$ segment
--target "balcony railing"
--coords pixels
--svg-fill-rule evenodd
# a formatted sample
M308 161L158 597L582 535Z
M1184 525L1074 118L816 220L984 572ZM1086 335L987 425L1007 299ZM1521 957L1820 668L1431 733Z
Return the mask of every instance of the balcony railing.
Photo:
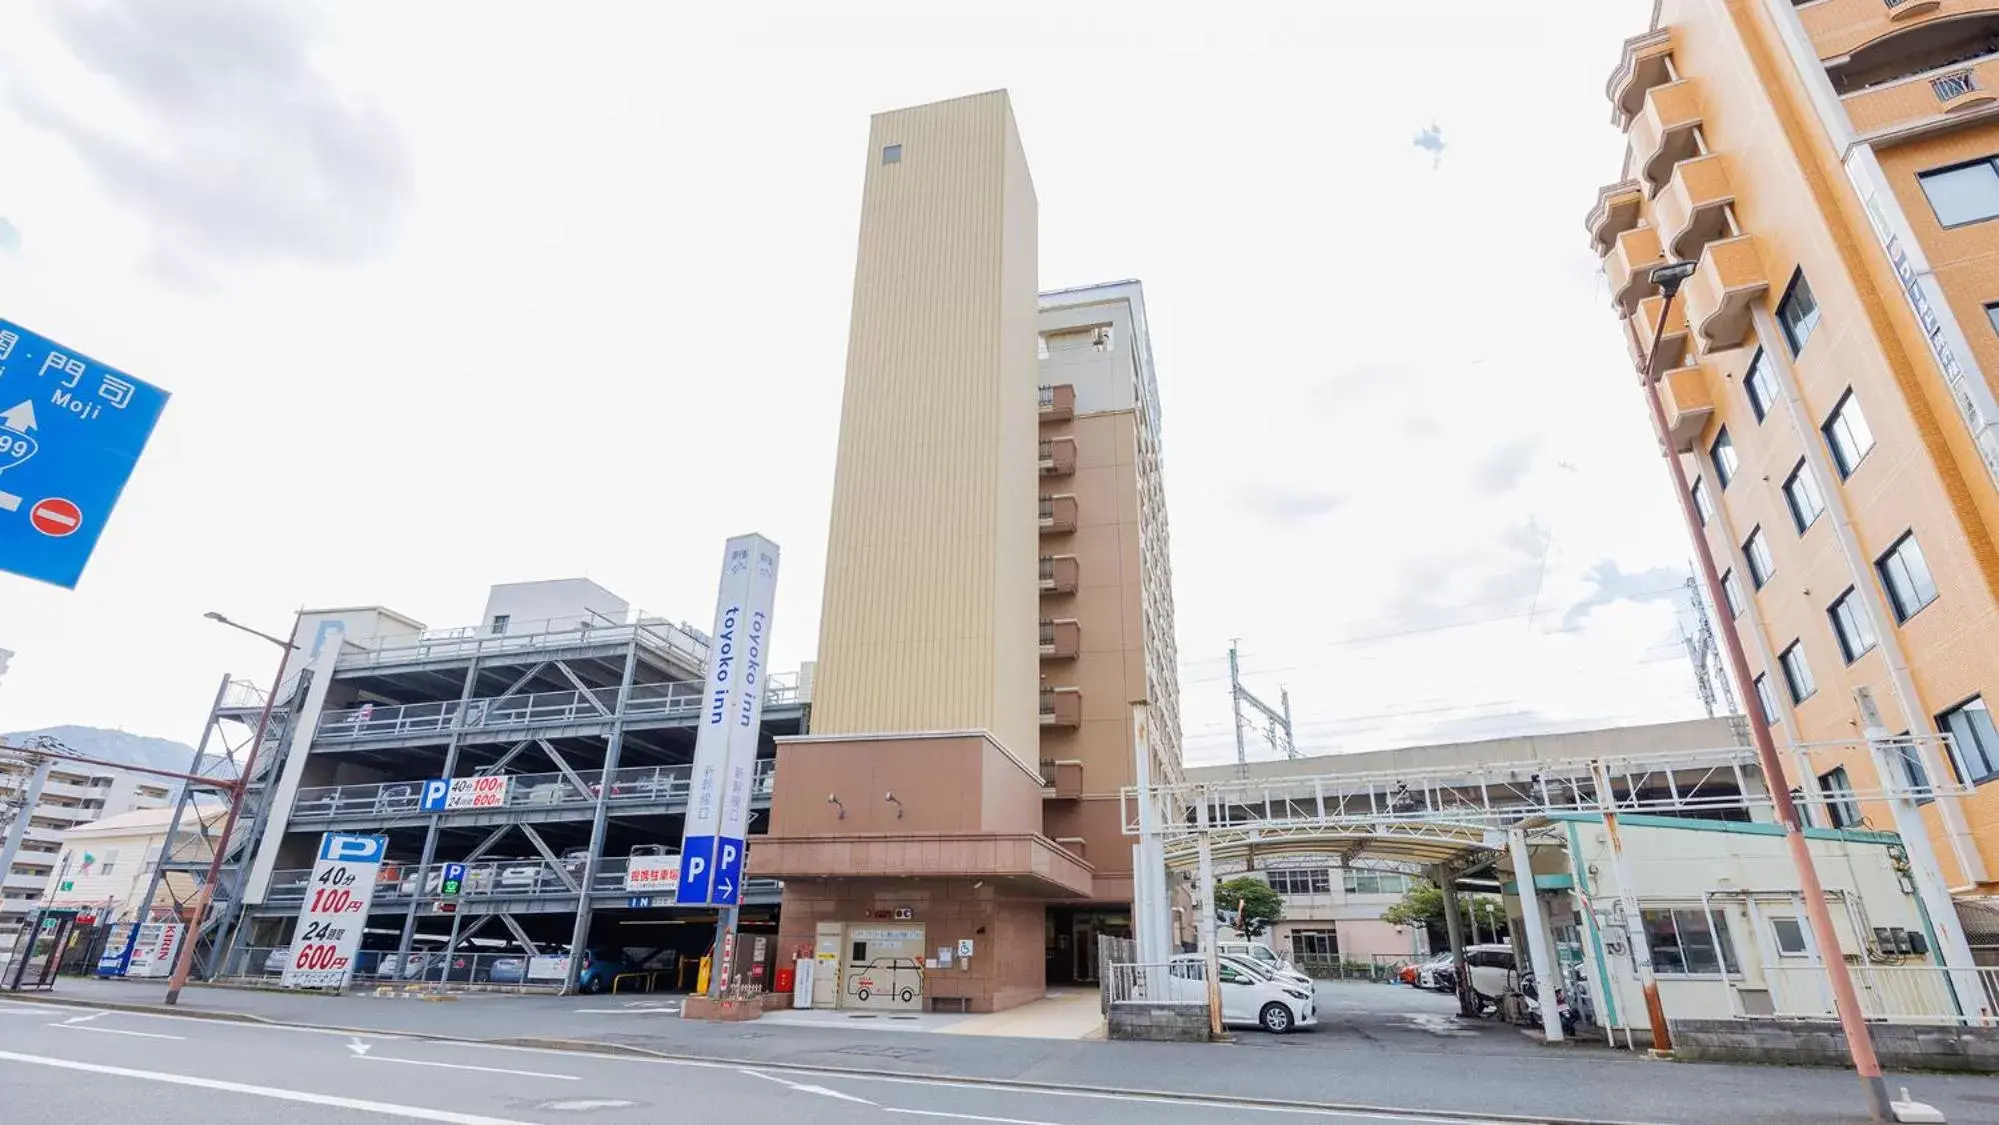
M1068 658L1076 656L1080 648L1080 624L1072 619L1044 620L1040 622L1039 639L1040 655L1045 658Z
M1076 590L1079 577L1079 563L1074 555L1042 556L1039 561L1038 584L1043 593L1066 593Z
M294 799L290 818L292 822L397 816L420 812L422 782L418 781L393 782L301 788ZM582 770L576 772L583 789L563 773L509 774L505 796L498 805L453 812L490 812L497 809L520 810L593 807L603 785L603 770ZM692 771L688 764L622 768L613 772L608 802L614 805L687 801ZM752 798L768 798L772 789L774 761L759 760L753 772Z
M1662 401L1668 420L1669 435L1677 452L1689 452L1713 413L1714 405L1703 365L1695 364L1667 372L1662 378L1660 386Z
M1752 336L1752 309L1770 288L1752 235L1743 235L1707 244L1701 255L1697 268L1687 282L1684 301L1688 318L1698 336L1700 354L1742 346Z
M576 616L506 623L504 632L494 633L490 627L472 626L379 636L356 642L365 650L344 653L339 660L342 668L401 663L412 661L552 650L587 644L624 644L636 639L640 648L695 669L705 667L709 642L690 627L640 613L628 622L580 619Z
M1074 409L1075 390L1073 384L1057 384L1055 385L1043 385L1038 388L1038 412L1043 419L1052 420L1073 417Z
M1614 303L1621 315L1627 316L1634 312L1637 301L1656 292L1658 288L1649 280L1652 269L1664 263L1658 227L1641 225L1616 236L1611 252L1603 259L1605 277Z
M1038 525L1043 532L1071 532L1077 525L1077 498L1072 495L1041 496L1038 507Z
M613 687L590 690L516 694L509 697L382 706L371 705L323 713L314 739L319 742L395 737L457 729L488 729L603 721L616 712L619 689ZM633 685L625 707L626 718L694 715L700 711L703 685L690 682ZM774 678L766 696L766 706L781 706L799 702L796 680Z
M1042 689L1040 694L1039 721L1042 726L1076 727L1080 722L1080 692L1075 688Z
M1999 54L1987 54L1972 61L1954 63L1946 68L1911 75L1844 94L1841 99L1857 133L1863 137L1896 131L1902 127L1924 123L1992 104L1999 86Z
M1710 242L1728 236L1726 210L1735 200L1722 153L1711 153L1682 161L1675 166L1667 187L1658 198L1656 214L1666 247L1676 259L1689 260L1698 258L1701 249Z
M1692 79L1684 79L1653 87L1645 94L1642 111L1633 119L1628 131L1634 166L1641 181L1655 193L1665 184L1673 164L1696 154L1692 136L1702 123L1701 99L1697 83Z
M1623 126L1642 111L1644 93L1671 80L1670 58L1672 46L1670 29L1662 28L1625 40L1619 61L1606 82L1605 92L1613 107L1613 123Z
M1066 437L1040 440L1038 455L1038 469L1044 475L1068 475L1074 471L1076 460L1076 445L1074 439Z
M458 900L571 895L570 882L580 882L584 868L582 857L566 857L557 864L540 857L486 860L467 864ZM406 901L416 896L420 868L415 862L385 862L374 893L375 903ZM304 900L311 873L309 867L274 871L265 901L269 903L299 902ZM626 893L625 875L629 860L626 856L606 856L600 860L590 887L593 894ZM423 878L423 899L439 898L442 859L433 863ZM751 878L744 881L744 895L780 890L777 880Z
M1677 366L1684 352L1688 334L1687 315L1687 301L1673 300L1669 311L1663 312L1665 318L1663 332L1658 327L1665 303L1662 295L1654 295L1640 301L1631 322L1635 359L1643 363L1655 379L1668 369ZM1646 355L1644 350L1651 347L1655 333L1659 333L1659 344L1655 354Z

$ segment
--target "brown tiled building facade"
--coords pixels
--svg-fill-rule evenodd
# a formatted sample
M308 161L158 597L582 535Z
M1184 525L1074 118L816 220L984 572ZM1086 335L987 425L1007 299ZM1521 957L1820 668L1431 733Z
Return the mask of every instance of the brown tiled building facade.
M1097 936L1132 934L1133 838L1126 835L1120 790L1134 782L1141 730L1156 779L1181 776L1176 665L1158 411L1141 287L1135 281L1038 293L1034 191L1006 94L997 92L876 115L870 132L811 735L780 743L770 833L752 843L751 870L785 880L779 955L814 957L814 1004L835 1007L1004 1009L1042 995L1049 984L1095 979Z
M1756 693L1819 824L1893 823L1885 810L1822 797L1849 784L1872 787L1877 767L1853 742L1861 720L1853 689L1867 687L1891 732L1951 733L1957 753L1898 759L1887 767L1917 780L1947 770L1979 788L1923 808L1944 876L1958 895L1987 895L1999 873L1998 739L1987 704L1999 693L1999 414L1991 381L1999 354L1999 0L1725 0L1662 0L1650 31L1628 40L1606 86L1613 120L1629 138L1622 179L1602 189L1585 222L1636 359L1659 381L1675 452L1683 458L1728 604L1717 608L1748 652ZM1663 302L1648 271L1671 259L1697 263L1652 349ZM1799 747L1845 740L1840 752Z

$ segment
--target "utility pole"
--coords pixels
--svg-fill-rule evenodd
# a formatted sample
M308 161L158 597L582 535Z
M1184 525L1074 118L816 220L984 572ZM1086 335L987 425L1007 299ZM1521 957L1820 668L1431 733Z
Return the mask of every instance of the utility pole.
M1238 640L1232 639L1228 656L1230 675L1232 709L1236 741L1238 778L1248 778L1248 767L1244 734L1245 722L1243 709L1246 704L1265 719L1265 739L1288 760L1295 760L1300 756L1295 740L1287 689L1280 688L1281 707L1274 708L1262 701L1241 684L1239 671Z

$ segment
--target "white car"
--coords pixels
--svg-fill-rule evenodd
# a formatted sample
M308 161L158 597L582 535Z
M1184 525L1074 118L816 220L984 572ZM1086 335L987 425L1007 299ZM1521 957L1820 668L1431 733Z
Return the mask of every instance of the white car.
M1260 968L1236 957L1217 957L1223 1023L1232 1025L1257 1026L1278 1035L1316 1024L1316 1011L1312 990L1264 974ZM1201 1001L1206 999L1205 957L1199 953L1174 956L1168 968L1172 998L1183 1001Z
M1221 942L1216 945L1218 955L1232 956L1249 961L1279 979L1302 985L1309 991L1313 985L1312 978L1296 969L1292 964L1266 945L1253 942Z
M1432 958L1419 966L1416 983L1417 987L1426 990L1439 990L1438 972L1452 967L1451 954L1445 953Z
M1465 947L1466 968L1473 992L1493 1004L1513 989L1515 983L1516 959L1512 948L1505 944L1479 944Z

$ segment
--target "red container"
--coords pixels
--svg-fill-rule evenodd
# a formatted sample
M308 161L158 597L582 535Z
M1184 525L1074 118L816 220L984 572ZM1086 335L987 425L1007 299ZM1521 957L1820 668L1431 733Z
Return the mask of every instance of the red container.
M794 991L796 971L794 967L778 967L776 971L773 991L780 993L788 993Z

